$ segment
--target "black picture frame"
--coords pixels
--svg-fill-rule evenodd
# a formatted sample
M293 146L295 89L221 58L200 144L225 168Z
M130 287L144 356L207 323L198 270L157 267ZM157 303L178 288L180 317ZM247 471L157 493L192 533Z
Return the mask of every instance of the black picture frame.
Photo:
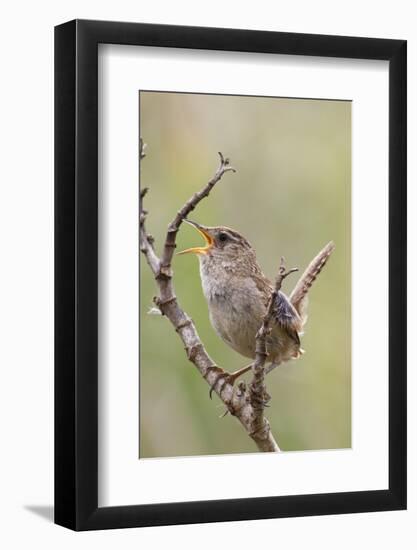
M76 530L85 530L286 517L406 509L406 41L212 28L205 28L96 21L74 20L55 27L55 523ZM389 60L389 489L328 494L315 494L98 508L98 327L98 72L98 45L103 43L344 58Z

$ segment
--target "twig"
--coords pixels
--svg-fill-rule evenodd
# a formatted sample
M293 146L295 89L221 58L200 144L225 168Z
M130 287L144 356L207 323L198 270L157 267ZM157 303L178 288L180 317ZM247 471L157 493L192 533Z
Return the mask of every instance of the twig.
M231 166L228 158L224 158L221 152L219 152L220 162L218 169L213 177L200 191L196 193L184 204L168 227L161 265L161 270L162 270L170 275L170 268L175 247L176 235L183 221L196 207L203 198L207 197L214 186L218 183L225 173L229 171L236 172L236 170Z
M259 415L251 394L244 384L240 383L235 391L232 385L228 383L226 377L223 384L217 384L220 374L227 374L224 370L217 366L209 356L197 332L193 321L180 306L174 290L172 269L171 264L176 244L176 236L183 221L196 207L203 198L207 197L213 188L221 179L225 173L230 171L235 172L228 159L219 152L220 162L219 167L214 175L203 188L189 199L178 212L168 228L161 260L155 252L152 238L147 234L145 225L147 213L143 208L143 200L147 192L147 188L140 190L140 250L145 256L148 264L155 278L160 295L154 299L156 305L169 320L183 342L188 359L196 366L202 376L211 387L215 386L215 391L230 413L237 418L261 451L278 452L279 448L273 437L266 418L262 425L262 429L258 429L256 420ZM141 139L139 157L143 160L145 145Z
M273 290L270 297L265 315L261 326L256 334L255 361L252 367L253 377L249 389L250 398L254 408L255 412L253 420L253 432L262 435L267 438L270 431L269 423L264 414L264 409L270 399L266 389L265 380L265 364L267 357L266 340L271 331L270 325L273 318L276 301L284 279L292 273L298 271L298 268L293 268L286 272L285 259L281 256L280 265Z

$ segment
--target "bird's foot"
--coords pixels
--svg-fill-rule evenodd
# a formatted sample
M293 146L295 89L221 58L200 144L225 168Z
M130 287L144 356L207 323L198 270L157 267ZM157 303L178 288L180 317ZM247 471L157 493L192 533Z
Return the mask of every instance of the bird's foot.
M271 399L271 397L265 389L260 396L258 393L252 393L252 403L253 407L257 410L262 410L267 407L269 407L269 403Z
M225 371L220 372L218 373L214 382L211 386L209 393L210 399L212 399L212 394L220 380L223 380L222 388L226 384L234 385L235 381L242 375L247 372L252 368L252 364L249 365L231 374Z
M212 392L215 390L216 386L220 380L225 379L229 376L229 373L228 373L221 368L217 366L213 365L213 366L208 367L206 372L204 376L204 377L208 382L208 376L209 374L214 372L215 374L215 380L210 386L210 390L209 395L211 400L212 396Z

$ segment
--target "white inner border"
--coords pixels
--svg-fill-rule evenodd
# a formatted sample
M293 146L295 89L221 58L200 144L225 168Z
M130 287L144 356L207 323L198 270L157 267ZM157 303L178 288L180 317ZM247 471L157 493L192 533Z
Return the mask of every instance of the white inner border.
M99 170L100 174L99 215L99 505L103 506L380 489L388 488L388 62L167 49L102 44L99 48ZM349 450L211 456L138 460L138 203L138 93L139 89L295 97L352 99L352 443Z

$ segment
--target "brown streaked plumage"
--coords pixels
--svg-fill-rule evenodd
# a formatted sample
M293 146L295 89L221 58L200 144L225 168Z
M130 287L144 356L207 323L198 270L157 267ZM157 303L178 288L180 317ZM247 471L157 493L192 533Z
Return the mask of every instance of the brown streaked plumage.
M228 345L243 356L254 359L255 355L255 336L261 325L273 288L272 284L259 267L254 249L246 239L236 231L226 227L207 227L189 221L200 233L206 241L206 246L187 249L179 254L194 253L198 255L200 262L200 272L203 290L208 306L211 323L218 334ZM267 338L268 372L278 365L289 360L298 358L303 352L300 345L300 338L307 318L306 313L307 294L317 276L327 261L334 248L334 244L330 242L311 262L299 280L289 298L281 290L277 297L275 307L275 325ZM235 378L251 367L247 367L237 372Z

